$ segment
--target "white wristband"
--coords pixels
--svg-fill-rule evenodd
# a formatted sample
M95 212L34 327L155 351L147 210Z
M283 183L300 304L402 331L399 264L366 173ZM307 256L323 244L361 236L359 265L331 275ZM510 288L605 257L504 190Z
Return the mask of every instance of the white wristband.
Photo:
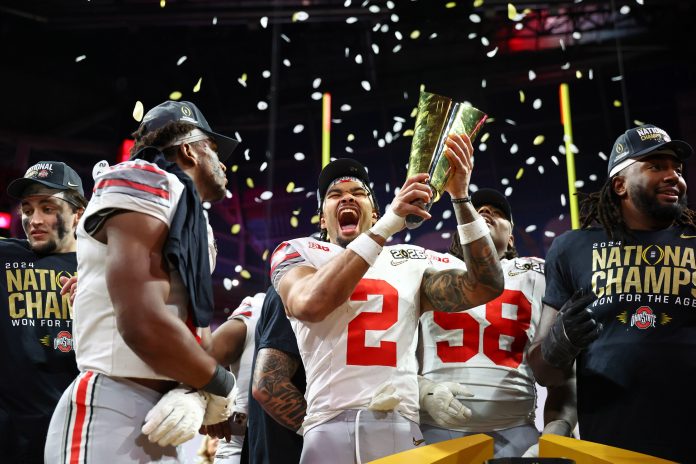
M367 234L363 233L349 243L346 248L351 250L365 260L370 266L374 265L383 248L369 236Z
M461 244L465 245L481 238L490 233L490 231L486 222L483 218L480 217L472 222L457 226Z
M382 236L384 239L388 239L394 234L402 230L405 225L405 218L399 216L390 209L388 209L384 215L374 224L370 230L371 233Z

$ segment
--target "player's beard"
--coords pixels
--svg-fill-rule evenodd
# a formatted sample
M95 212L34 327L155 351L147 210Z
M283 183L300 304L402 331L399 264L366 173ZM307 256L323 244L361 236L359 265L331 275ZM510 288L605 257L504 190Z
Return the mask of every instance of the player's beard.
M56 214L56 222L51 229L54 231L58 239L52 238L43 243L39 244L33 243L30 235L28 234L30 246L35 253L42 255L46 255L55 252L58 248L58 241L62 242L70 231L67 229L66 224L61 214ZM28 229L28 219L24 226L26 232Z
M647 215L651 216L661 222L673 222L681 215L687 206L687 197L685 193L676 203L662 203L657 200L655 193L650 194L647 189L641 188L635 188L633 197L636 206Z

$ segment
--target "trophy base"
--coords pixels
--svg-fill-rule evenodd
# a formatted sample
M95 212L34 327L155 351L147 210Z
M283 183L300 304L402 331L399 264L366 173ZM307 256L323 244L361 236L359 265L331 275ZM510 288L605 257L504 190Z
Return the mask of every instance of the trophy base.
M410 214L406 216L405 221L406 228L411 229L415 229L422 225L424 218L421 217L414 214ZM431 199L427 204L420 200L416 200L413 204L420 207L427 212L432 208L433 202Z

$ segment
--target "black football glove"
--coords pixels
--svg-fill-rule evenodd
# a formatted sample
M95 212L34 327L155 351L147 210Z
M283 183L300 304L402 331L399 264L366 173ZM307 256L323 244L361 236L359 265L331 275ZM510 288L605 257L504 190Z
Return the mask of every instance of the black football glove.
M587 292L582 288L573 294L571 298L564 303L559 312L549 334L543 341L541 347L543 359L554 367L561 369L566 369L570 367L581 350L585 349L592 342L597 339L602 329L602 324L598 323L592 310L588 306L598 297L592 292Z

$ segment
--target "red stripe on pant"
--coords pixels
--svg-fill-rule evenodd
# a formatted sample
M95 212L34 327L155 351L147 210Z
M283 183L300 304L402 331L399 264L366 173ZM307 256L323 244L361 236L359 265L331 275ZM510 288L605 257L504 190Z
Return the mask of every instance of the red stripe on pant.
M87 405L86 401L87 397L87 391L94 372L88 370L84 375L80 377L76 388L75 401L75 421L72 430L72 436L70 442L70 464L79 464L81 451L87 452L85 448L83 451L84 443L82 436L83 430L86 421L88 409L92 405Z

